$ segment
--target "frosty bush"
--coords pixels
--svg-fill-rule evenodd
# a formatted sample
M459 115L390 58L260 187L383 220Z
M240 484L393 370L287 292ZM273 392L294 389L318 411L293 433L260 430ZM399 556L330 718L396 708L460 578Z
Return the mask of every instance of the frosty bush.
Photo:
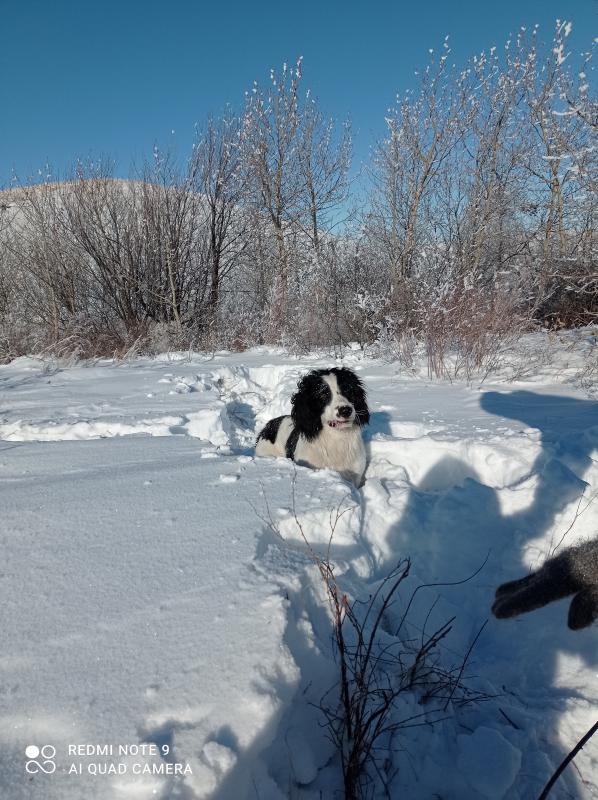
M70 341L77 353L123 353L136 342L151 352L170 347L246 347L257 344L286 344L302 350L357 341L363 348L377 342L381 352L410 366L416 346L425 347L430 374L468 377L491 369L508 339L538 322L554 326L588 324L598 316L598 142L597 97L590 89L595 45L581 56L566 51L570 24L558 22L553 41L543 46L536 30L520 32L502 48L479 53L462 67L453 65L448 38L417 76L416 83L386 114L386 135L375 146L359 198L350 180L351 127L329 121L304 85L302 62L271 72L269 81L254 84L241 111L229 109L199 128L190 156L182 161L156 148L127 181L116 179L110 161L80 161L62 182L46 167L42 181L0 192L0 300L2 358Z

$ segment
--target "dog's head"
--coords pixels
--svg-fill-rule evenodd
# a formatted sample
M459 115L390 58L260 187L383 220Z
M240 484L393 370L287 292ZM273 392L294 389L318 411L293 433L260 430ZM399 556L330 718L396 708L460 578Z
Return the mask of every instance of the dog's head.
M314 439L325 425L339 432L369 423L369 412L366 399L366 393L362 383L355 373L346 368L312 370L299 381L297 391L292 398L292 419L297 429L308 439Z

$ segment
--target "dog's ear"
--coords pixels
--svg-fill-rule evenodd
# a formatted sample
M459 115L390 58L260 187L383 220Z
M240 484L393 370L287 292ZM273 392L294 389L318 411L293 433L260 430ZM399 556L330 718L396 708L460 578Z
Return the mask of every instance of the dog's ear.
M356 410L356 414L360 425L365 425L369 423L370 419L370 412L367 404L366 393L360 381L358 381L358 388L356 391L356 402L354 403Z
M339 388L344 396L352 403L355 409L357 420L360 425L365 425L369 423L370 417L369 409L367 403L367 398L365 389L361 381L358 377L352 370L345 368L340 368L337 372L337 378L339 382Z
M321 379L315 371L304 376L298 383L298 390L292 397L292 409L291 414L293 422L298 431L309 440L313 440L322 429L321 415L325 404L322 399L322 389L327 387L323 387Z

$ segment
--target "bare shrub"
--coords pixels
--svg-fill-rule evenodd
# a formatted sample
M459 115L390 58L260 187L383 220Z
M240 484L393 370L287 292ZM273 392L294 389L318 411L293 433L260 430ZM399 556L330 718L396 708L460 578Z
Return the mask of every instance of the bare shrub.
M318 707L324 718L328 734L339 755L343 777L345 799L354 800L364 798L374 782L381 783L389 797L389 784L393 776L384 763L393 736L413 726L433 724L446 718L449 705L464 705L488 699L487 695L468 689L463 680L465 667L483 627L479 631L460 663L446 670L440 663L437 647L450 632L454 617L429 634L424 628L415 640L407 633L409 613L414 599L421 586L412 591L409 601L403 598L403 612L398 615L394 607L410 571L410 559L404 558L377 583L366 602L351 598L338 582L331 556L334 537L341 520L352 508L347 496L334 508L330 509L328 545L325 555L317 552L309 540L295 506L296 472L292 482L292 509L294 523L322 580L329 608L339 673L338 683L325 693ZM401 700L409 693L415 694L422 707L422 712L402 714ZM266 516L254 510L276 536L285 541L265 499Z
M598 329L596 329L592 337L588 337L592 342L585 357L585 363L577 378L577 383L590 397L594 399L598 397Z
M424 304L422 311L422 330L427 352L428 372L430 376L471 379L475 376L483 379L489 372L499 369L504 350L530 327L530 320L518 309L518 305L508 293L498 291L492 296L474 288L462 290L451 290L430 304Z

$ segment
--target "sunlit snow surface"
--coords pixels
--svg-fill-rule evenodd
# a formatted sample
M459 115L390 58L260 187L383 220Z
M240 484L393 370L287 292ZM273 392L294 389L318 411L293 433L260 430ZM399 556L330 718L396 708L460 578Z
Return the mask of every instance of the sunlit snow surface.
M238 354L188 355L69 366L22 358L0 368L0 596L4 619L0 668L0 796L9 800L219 799L342 798L340 769L316 706L338 678L327 608L319 574L308 555L293 513L316 551L328 550L331 512L346 507L329 549L342 590L365 601L401 557L411 556L412 569L393 612L400 615L419 584L436 584L416 592L403 636L413 639L455 617L452 630L437 651L441 668L458 665L487 620L464 670L464 684L487 699L460 708L449 702L443 722L404 729L383 741L385 778L393 798L536 798L559 761L596 719L598 704L598 628L573 633L566 628L566 600L516 620L498 622L488 615L496 585L540 566L551 551L598 533L598 405L568 383L565 360L515 383L431 382L349 349L342 362L358 372L368 389L373 419L366 433L370 461L364 487L356 492L333 472L296 468L286 460L253 459L254 435L269 418L286 412L298 377L309 368L341 363L322 354L298 358L270 348ZM598 798L598 740L589 743L551 793L554 798ZM396 720L425 713L416 696L404 698ZM112 755L73 748L111 745ZM41 756L54 748L53 770ZM371 792L383 798L382 783Z

